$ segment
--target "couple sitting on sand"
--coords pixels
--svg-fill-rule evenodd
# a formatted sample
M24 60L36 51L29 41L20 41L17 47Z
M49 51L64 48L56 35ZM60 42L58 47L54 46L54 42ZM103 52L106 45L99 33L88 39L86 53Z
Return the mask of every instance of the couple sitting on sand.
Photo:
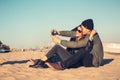
M47 67L57 70L62 70L70 68L73 68L81 66L90 67L99 67L103 58L103 48L102 43L97 32L94 29L94 24L92 19L88 19L84 21L78 26L71 31L59 31L53 30L52 33L52 39L56 44L43 58L34 60L32 59L30 60L34 62L34 64L29 66L30 67L39 68L37 67L45 68L49 68ZM71 37L71 40L69 41L65 40L61 40L58 36L55 35L70 37ZM66 49L65 50L62 46L66 47ZM61 45L58 45L59 44Z

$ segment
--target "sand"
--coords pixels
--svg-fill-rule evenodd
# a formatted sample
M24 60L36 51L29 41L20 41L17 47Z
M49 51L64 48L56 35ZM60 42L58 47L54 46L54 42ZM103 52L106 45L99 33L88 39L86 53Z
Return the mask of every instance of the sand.
M98 68L91 67L91 68L82 67L76 68L68 69L61 71L56 71L52 70L49 68L45 69L39 68L31 68L27 67L31 64L33 64L28 60L31 58L38 59L36 58L41 58L45 53L38 51L24 51L26 52L16 51L18 52L13 52L0 54L0 80L120 80L120 55L117 55L109 54L105 52L104 57L104 59L101 66Z

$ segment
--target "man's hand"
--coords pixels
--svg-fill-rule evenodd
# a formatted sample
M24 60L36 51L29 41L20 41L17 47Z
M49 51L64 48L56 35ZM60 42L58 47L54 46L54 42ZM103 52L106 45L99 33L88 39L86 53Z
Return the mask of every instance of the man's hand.
M91 42L93 40L93 36L96 34L96 30L92 30L90 34L89 40L90 38Z
M52 41L55 43L60 44L61 40L59 37L55 36L50 36L52 37Z

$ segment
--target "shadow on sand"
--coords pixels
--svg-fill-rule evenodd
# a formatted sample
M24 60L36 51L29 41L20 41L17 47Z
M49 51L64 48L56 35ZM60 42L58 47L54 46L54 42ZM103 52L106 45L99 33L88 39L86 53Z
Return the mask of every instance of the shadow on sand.
M30 60L23 60L19 61L10 61L4 62L0 64L2 67L2 65L11 64L11 65L14 64L21 64L26 63ZM103 66L107 64L108 64L114 60L115 59L103 59L102 64L101 62L101 66Z
M103 59L102 64L101 62L101 66L103 66L107 64L108 64L114 60L115 59Z
M26 63L30 60L23 60L19 61L9 61L1 63L0 65L13 64L18 64L16 63L21 64Z

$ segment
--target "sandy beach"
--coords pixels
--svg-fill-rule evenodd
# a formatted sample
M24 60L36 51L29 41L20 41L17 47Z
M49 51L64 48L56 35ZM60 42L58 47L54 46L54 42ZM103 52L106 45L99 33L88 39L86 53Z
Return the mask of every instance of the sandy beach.
M41 57L46 54L44 52L36 51L24 51L26 52L19 51L15 51L17 52L12 52L0 54L0 80L120 80L120 55L116 55L107 53L105 51L104 55L104 59L101 66L98 68L91 67L91 68L82 67L63 70L64 71L56 71L52 70L49 68L45 69L39 68L31 68L27 67L31 64L33 64L28 60L31 58L38 59L36 58L41 58Z

